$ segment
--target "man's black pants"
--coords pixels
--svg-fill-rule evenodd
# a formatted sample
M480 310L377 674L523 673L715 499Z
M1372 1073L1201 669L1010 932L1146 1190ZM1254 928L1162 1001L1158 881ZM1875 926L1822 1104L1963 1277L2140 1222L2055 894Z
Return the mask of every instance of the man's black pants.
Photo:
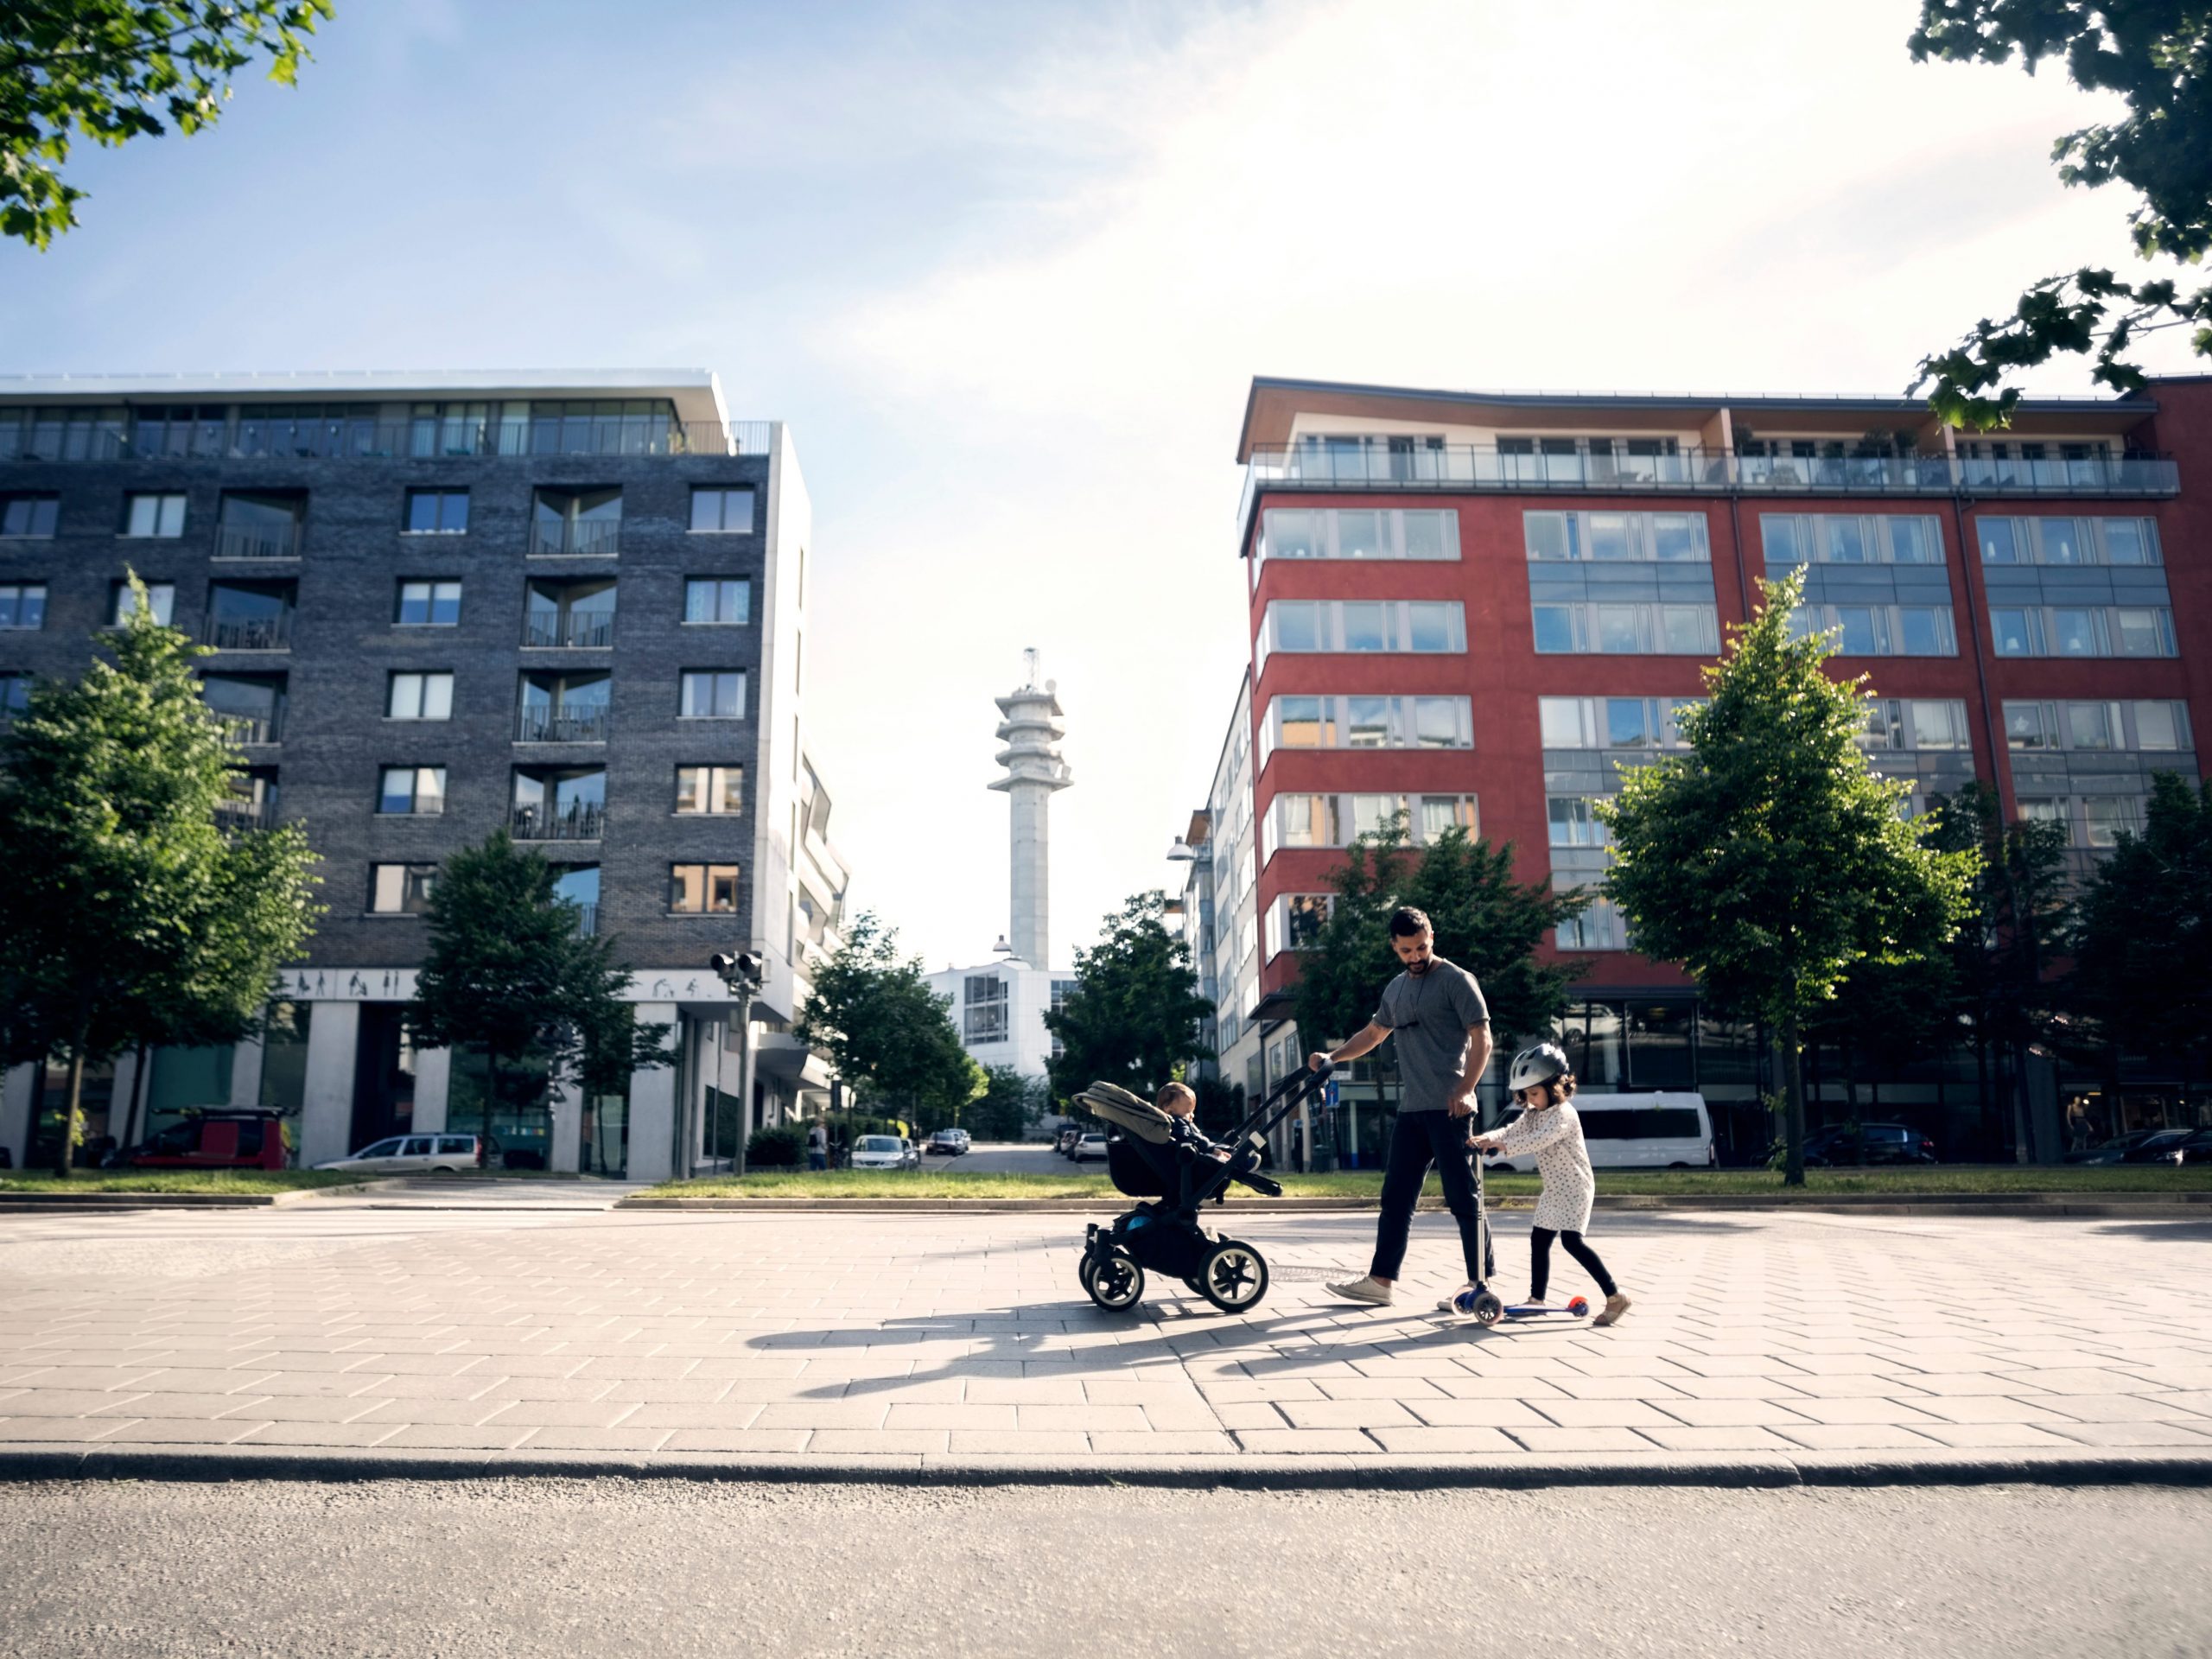
M1439 1168L1445 1198L1458 1224L1468 1280L1481 1282L1494 1274L1494 1265L1483 1262L1474 1181L1469 1167L1465 1140L1476 1123L1472 1117L1454 1117L1443 1110L1400 1111L1395 1120L1381 1195L1381 1214L1370 1274L1395 1281L1402 1265L1414 1208L1431 1164Z

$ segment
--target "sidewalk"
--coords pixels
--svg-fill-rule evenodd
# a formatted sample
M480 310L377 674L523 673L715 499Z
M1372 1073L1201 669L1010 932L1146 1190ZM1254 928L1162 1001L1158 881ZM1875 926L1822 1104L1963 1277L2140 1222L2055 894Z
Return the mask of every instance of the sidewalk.
M1100 1314L1076 1285L1077 1225L1057 1216L413 1214L336 1205L245 1213L0 1220L0 1472L175 1471L181 1453L206 1472L455 1472L617 1470L1143 1478L1524 1481L1563 1477L1774 1483L1823 1478L2082 1478L2132 1468L2212 1481L2212 1229L2195 1220L2036 1220L1779 1215L1601 1215L1592 1238L1637 1303L1621 1326L1442 1325L1428 1310L1459 1278L1449 1224L1423 1217L1397 1306L1370 1311L1331 1304L1319 1281L1364 1266L1371 1217L1254 1216L1238 1225L1274 1264L1274 1287L1254 1314L1231 1319L1155 1281L1135 1316ZM1498 1221L1504 1289L1523 1289L1526 1215ZM1588 1289L1571 1262L1557 1262L1555 1294Z

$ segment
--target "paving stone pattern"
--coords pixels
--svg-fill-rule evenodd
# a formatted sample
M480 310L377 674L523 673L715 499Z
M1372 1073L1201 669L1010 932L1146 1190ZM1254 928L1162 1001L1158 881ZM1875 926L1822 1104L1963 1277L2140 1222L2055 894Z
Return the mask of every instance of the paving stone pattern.
M1269 1254L1276 1279L1258 1311L1230 1318L1155 1280L1135 1315L1100 1314L1077 1286L1078 1217L515 1215L420 1223L385 1214L356 1230L306 1207L254 1216L107 1217L71 1224L70 1243L10 1249L41 1224L0 1219L0 1440L18 1446L364 1447L682 1453L1208 1456L1311 1452L1526 1458L1535 1454L2155 1448L2212 1455L2212 1229L2202 1224L1757 1216L1601 1216L1594 1240L1637 1305L1615 1330L1554 1322L1483 1330L1428 1312L1458 1276L1448 1224L1424 1216L1397 1306L1380 1311L1332 1305L1320 1279L1364 1264L1371 1217L1250 1217L1238 1230ZM1524 1287L1525 1222L1500 1220L1503 1289ZM1588 1290L1572 1262L1556 1262L1555 1295Z

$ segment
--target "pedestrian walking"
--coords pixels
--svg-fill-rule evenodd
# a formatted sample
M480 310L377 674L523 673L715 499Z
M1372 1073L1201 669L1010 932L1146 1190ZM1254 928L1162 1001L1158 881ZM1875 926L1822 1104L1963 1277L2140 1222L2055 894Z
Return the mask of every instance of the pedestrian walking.
M812 1171L827 1170L829 1164L829 1142L826 1128L817 1120L809 1128L807 1141L808 1168Z
M1487 1007L1474 975L1433 953L1433 931L1424 912L1404 906L1395 912L1389 925L1390 944L1403 969L1387 985L1368 1027L1333 1051L1308 1057L1313 1069L1356 1058L1395 1036L1402 1094L1387 1155L1376 1246L1368 1274L1360 1279L1326 1285L1340 1299L1376 1306L1389 1305L1406 1252L1412 1216L1431 1165L1437 1166L1448 1206L1458 1225L1470 1284L1486 1276L1478 1201L1465 1151L1465 1119L1475 1111L1476 1090L1493 1049Z
M1474 1137L1471 1142L1478 1151L1535 1155L1542 1182L1531 1231L1531 1301L1541 1303L1548 1290L1550 1247L1555 1237L1588 1272L1607 1300L1593 1326L1617 1323L1631 1305L1584 1237L1594 1203L1595 1184L1578 1114L1569 1103L1577 1087L1564 1051L1548 1041L1523 1051L1513 1059L1508 1084L1523 1109L1520 1118L1499 1130Z

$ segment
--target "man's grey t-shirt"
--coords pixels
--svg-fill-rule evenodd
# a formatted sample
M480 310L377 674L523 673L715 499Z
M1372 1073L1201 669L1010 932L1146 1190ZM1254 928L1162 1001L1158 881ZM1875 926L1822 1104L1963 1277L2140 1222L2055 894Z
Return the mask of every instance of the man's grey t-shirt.
M1433 957L1427 972L1419 976L1402 971L1386 985L1372 1022L1393 1031L1402 1089L1401 1111L1444 1111L1453 1092L1465 1077L1471 1027L1488 1022L1485 1000L1472 974L1440 957Z

